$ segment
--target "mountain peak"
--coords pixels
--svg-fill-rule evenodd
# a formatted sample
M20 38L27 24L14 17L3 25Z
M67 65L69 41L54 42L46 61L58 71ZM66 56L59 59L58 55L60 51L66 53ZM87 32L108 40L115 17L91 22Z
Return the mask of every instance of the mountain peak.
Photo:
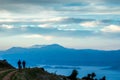
M21 47L13 47L9 49L6 51L17 50L24 49Z
M52 46L63 47L61 45L57 44L51 44L47 46Z
M64 47L58 44L51 44L43 47L55 48L64 48Z
M27 48L19 47L13 47L5 51L7 53L14 53L19 52L23 52L27 50Z
M58 44L51 44L47 45L33 45L30 47L28 48L43 48L47 47L52 48L64 48L64 47Z
M41 48L46 46L48 45L33 45L28 48Z

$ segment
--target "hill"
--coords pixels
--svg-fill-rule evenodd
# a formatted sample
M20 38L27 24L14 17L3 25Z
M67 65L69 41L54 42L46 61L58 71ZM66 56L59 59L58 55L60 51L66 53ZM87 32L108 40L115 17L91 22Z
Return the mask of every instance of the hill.
M40 48L37 44L37 47L24 48L20 47L14 47L7 50L3 51L0 52L1 57L8 60L9 62L15 66L17 65L15 65L18 60L18 59L25 60L26 60L29 65L27 66L38 66L40 64L57 65L82 65L89 66L87 65L94 66L116 66L114 65L120 66L120 65L116 65L120 62L120 50L114 50L108 51L100 50L84 49L79 49L81 50L75 49L71 49L60 46L62 45L55 44L51 44L53 45L47 45L41 46L40 44Z
M9 69L14 69L14 67L5 60L0 60L0 70Z
M0 80L72 80L67 77L68 76L57 75L53 73L48 73L48 72L43 69L45 68L36 68L38 67L32 68L28 68L20 69L16 69L6 61L4 60L0 60ZM81 80L76 78L75 78L77 80Z
M14 74L13 74L10 76L7 75L12 72L14 71L9 72L9 73L5 76L10 78L8 79L12 80L64 80L64 78L68 78L67 77L54 74L50 73L47 72L40 68L27 68L20 71L18 70L15 70ZM2 78L5 79L5 77ZM77 80L78 80L78 79L77 78Z

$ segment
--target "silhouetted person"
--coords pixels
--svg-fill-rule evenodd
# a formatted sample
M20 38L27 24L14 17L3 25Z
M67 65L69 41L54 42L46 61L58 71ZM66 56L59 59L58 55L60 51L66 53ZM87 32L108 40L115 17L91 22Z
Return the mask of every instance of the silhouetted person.
M24 60L22 63L23 67L24 70L26 67L26 62Z
M18 69L21 70L22 69L21 62L19 59L18 64Z
M72 73L68 78L71 80L77 80L78 71L77 70L73 70Z

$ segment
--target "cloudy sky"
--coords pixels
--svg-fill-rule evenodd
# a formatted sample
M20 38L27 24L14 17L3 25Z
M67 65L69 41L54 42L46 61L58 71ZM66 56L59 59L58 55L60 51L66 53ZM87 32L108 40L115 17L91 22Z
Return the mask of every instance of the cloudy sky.
M51 44L56 43L62 45L66 47L81 49L100 49L107 50L120 49L120 0L0 0L0 50L4 50L9 48L13 46L17 46L26 47L37 44L43 45L41 44Z

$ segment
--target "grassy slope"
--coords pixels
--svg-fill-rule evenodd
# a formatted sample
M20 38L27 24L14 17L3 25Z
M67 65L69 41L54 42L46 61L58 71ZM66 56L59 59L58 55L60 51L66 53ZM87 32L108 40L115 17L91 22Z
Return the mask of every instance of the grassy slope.
M51 73L48 73L46 70L45 72L43 68L28 68L20 70L20 71L16 69L5 60L0 60L0 80L6 79L4 78L7 77L11 79L9 80L63 80L63 77L65 76L59 76L55 74ZM14 72L15 71L14 75L9 75L13 72Z
M56 74L51 74L45 71L40 68L32 68L30 69L23 69L22 71L18 71L12 78L11 80L61 80L62 77L63 79L63 77L55 75Z

